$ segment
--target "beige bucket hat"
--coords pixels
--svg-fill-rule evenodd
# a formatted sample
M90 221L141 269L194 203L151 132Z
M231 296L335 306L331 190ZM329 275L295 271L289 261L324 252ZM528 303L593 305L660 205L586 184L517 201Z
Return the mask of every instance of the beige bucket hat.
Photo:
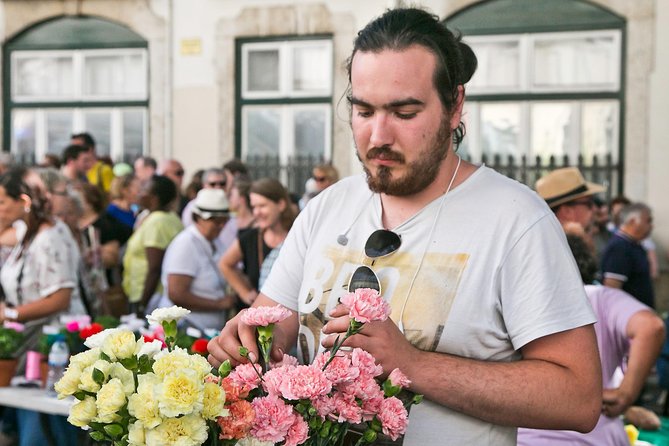
M586 181L577 167L567 167L554 170L536 181L535 188L537 192L547 203L552 209L560 205L580 198L594 195L606 191L604 186Z

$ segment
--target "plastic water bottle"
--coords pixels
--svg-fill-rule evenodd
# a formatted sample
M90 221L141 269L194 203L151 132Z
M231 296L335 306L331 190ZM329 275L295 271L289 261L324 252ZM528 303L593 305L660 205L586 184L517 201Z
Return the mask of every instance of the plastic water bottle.
M55 383L61 379L68 364L69 360L69 349L64 338L60 337L52 344L48 357L48 372L46 386L47 394L51 396L56 396L57 393L54 388Z

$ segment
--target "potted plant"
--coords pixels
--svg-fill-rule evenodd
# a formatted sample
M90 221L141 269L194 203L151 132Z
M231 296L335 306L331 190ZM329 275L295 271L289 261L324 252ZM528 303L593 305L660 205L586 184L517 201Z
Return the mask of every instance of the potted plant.
M0 387L8 386L15 372L17 364L17 360L14 356L23 340L23 325L18 323L6 322L0 328Z

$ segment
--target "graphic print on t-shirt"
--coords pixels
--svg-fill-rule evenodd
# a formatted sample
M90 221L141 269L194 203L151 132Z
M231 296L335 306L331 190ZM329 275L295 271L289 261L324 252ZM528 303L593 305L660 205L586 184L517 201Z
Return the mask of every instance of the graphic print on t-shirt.
M456 295L457 288L470 255L461 253L426 253L422 262L419 254L408 252L396 252L386 257L373 260L365 257L360 251L335 245L327 247L317 264L309 266L306 270L299 299L300 321L300 331L298 345L305 363L310 363L318 351L322 326L330 319L326 316L338 303L338 299L345 293L350 277L357 267L363 264L371 267L380 279L382 296L392 305L391 319L397 324L402 320L405 336L417 348L427 351L435 351L438 345Z

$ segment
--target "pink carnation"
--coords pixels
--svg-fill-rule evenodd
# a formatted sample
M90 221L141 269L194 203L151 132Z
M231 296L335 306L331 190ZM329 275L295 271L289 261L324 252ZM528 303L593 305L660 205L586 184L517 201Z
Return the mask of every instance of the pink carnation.
M225 392L226 402L235 402L239 400L247 397L251 389L245 385L241 385L235 382L229 376L221 380L221 386Z
M255 419L253 427L251 429L251 434L259 440L277 443L284 440L295 421L296 416L293 412L292 406L285 404L279 397L270 395L271 396L255 398L251 404L255 412Z
M389 316L391 312L390 305L382 299L378 291L367 288L360 288L351 293L347 293L340 298L341 303L349 308L349 316L358 322L363 323L374 321L385 321Z
M339 390L343 393L351 395L354 397L364 401L384 396L383 391L375 379L367 374L358 379L349 383L345 383L339 386Z
M283 382L286 377L290 372L293 366L283 366L285 367L275 368L270 370L263 375L263 379L262 384L264 389L268 394L273 395L281 395L281 391L280 389Z
M25 327L22 323L9 321L4 321L3 323L3 327L9 329L13 330L19 333L24 331Z
M229 375L230 380L239 386L248 388L249 390L257 388L260 382L259 373L262 373L262 368L259 364L245 363L237 366Z
M340 423L347 422L355 424L358 424L362 422L362 409L358 404L354 396L336 392L332 398L333 401L335 414L331 414L330 417Z
M384 434L389 436L394 441L400 436L404 434L406 430L408 422L408 413L401 401L395 397L385 399L382 403L377 417L382 424L382 430Z
M376 364L375 359L371 354L359 348L354 348L351 354L351 361L353 366L359 369L361 375L368 375L375 377L381 375L383 372L382 366Z
M303 365L292 368L288 371L281 384L280 390L283 397L289 400L311 399L330 392L332 385L326 376L324 372L317 367Z
M315 408L319 416L324 419L330 415L335 409L334 402L331 397L325 395L312 399L311 402L312 406Z
M335 385L346 382L352 381L358 378L360 374L360 370L356 367L352 367L350 355L337 355L330 363L325 370L326 377ZM327 362L332 354L328 351L318 355L313 362L312 365L322 370L323 367Z
M289 430L286 439L284 446L296 446L303 443L307 440L308 436L308 424L300 417L296 417L295 421Z
M385 398L384 397L383 392L381 394L369 399L363 401L361 408L363 421L369 421L373 420L375 416L379 413L381 406Z
M79 331L79 322L77 321L72 321L66 324L66 330L71 333L73 333Z
M284 366L295 366L299 365L299 362L297 358L293 356L284 353L283 355L283 359L281 361L277 362L271 361L270 364L270 368L278 368Z
M280 305L274 306L262 306L248 309L244 311L241 317L242 322L248 325L255 326L268 326L268 325L280 322L288 318L291 314L290 310Z
M395 386L403 388L407 388L411 383L407 376L396 367L390 374L388 378L393 386Z

